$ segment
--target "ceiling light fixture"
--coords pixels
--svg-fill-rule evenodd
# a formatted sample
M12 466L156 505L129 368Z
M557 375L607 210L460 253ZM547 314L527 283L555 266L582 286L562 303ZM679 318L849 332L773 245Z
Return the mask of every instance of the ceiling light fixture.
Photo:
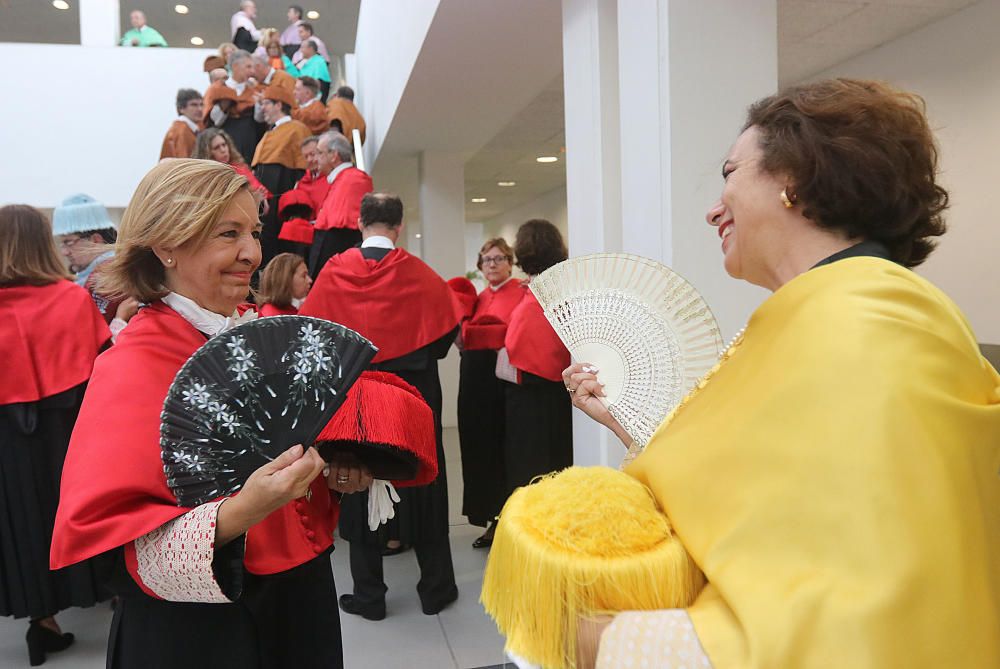
M311 10L306 13L307 18L312 19L310 20L315 20L320 18L320 13L315 10Z
M64 0L53 0L52 4L54 8L61 10L66 10L70 8L69 3Z
M471 198L471 202L474 203L483 203L487 202L487 198L483 197L473 197L475 198Z
M420 233L416 233L415 236L416 239L420 239L422 238L422 234Z
M558 157L554 156L541 156L536 158L536 162L541 163L553 163L558 161Z
M179 14L185 15L189 13L189 9L186 5L182 4L178 4L174 6L174 11Z
M195 36L190 39L191 44L197 46L201 46L204 44L204 40L201 37Z
M511 187L516 186L516 182L514 181L498 181L496 186L503 187Z

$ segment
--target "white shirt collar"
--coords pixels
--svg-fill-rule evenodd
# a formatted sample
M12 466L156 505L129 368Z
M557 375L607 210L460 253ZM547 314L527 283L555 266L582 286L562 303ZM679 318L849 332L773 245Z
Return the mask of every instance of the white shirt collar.
M300 309L306 298L294 298L294 296L291 300L291 305L296 309Z
M225 85L236 91L238 95L242 94L247 85L247 82L237 83L231 76L225 81Z
M490 290L497 291L510 282L513 277L511 276L506 280L495 286L491 284L489 286Z
M338 175L345 170L353 166L351 162L347 161L344 161L331 171L327 178L328 183L332 184Z
M306 102L299 105L300 109L303 109L309 106L313 103L317 101L318 98L313 98Z
M244 322L256 319L257 315L256 311L250 309L241 316L235 310L229 318L203 308L191 299L177 293L171 292L162 298L162 301L184 318L193 326L201 332L211 337L221 333Z
M263 80L262 84L270 84L271 81L276 71L272 66L268 73Z
M191 131L197 134L199 132L199 128L197 124L193 121L187 117L183 115L179 115L178 120L182 121L189 127Z
M276 121L273 127L276 128L292 120L290 116L286 115Z
M361 244L361 248L373 248L394 249L395 247L391 239L387 237L379 235L374 235L365 239Z

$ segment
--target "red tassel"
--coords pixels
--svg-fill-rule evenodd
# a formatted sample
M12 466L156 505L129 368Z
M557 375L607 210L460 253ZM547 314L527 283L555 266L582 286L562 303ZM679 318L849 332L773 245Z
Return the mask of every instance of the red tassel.
M278 210L279 216L288 206L299 205L304 206L309 208L310 214L314 213L313 210L313 204L309 196L304 190L293 189L286 192L279 197Z
M401 486L426 485L436 479L438 467L433 413L417 389L394 374L375 371L365 371L348 392L344 403L316 439L317 446L324 442L350 442L363 446L393 449L414 454L419 464L414 480L393 482Z
M301 218L291 218L283 224L279 233L279 239L294 242L305 244L312 244L314 236L314 230L312 224Z

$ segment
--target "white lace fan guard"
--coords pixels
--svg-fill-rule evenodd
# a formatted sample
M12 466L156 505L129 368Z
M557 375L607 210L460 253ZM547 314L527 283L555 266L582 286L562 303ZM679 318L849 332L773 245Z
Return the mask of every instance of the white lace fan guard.
M685 280L665 265L643 257L626 254L596 254L573 258L556 265L534 278L529 285L551 324L576 361L593 363L599 370L598 378L605 386L607 408L640 447L646 445L661 422L705 374L717 363L723 344L717 323L703 297Z

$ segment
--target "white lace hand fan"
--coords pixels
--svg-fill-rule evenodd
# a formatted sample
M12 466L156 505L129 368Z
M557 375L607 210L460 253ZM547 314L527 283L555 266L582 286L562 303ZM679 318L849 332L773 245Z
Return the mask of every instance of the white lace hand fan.
M630 254L595 254L570 259L556 265L534 278L529 285L555 330L576 361L593 363L599 370L598 375L607 396L601 400L639 446L645 446L660 423L706 373L717 363L723 344L715 318L699 293L685 280L663 264Z

